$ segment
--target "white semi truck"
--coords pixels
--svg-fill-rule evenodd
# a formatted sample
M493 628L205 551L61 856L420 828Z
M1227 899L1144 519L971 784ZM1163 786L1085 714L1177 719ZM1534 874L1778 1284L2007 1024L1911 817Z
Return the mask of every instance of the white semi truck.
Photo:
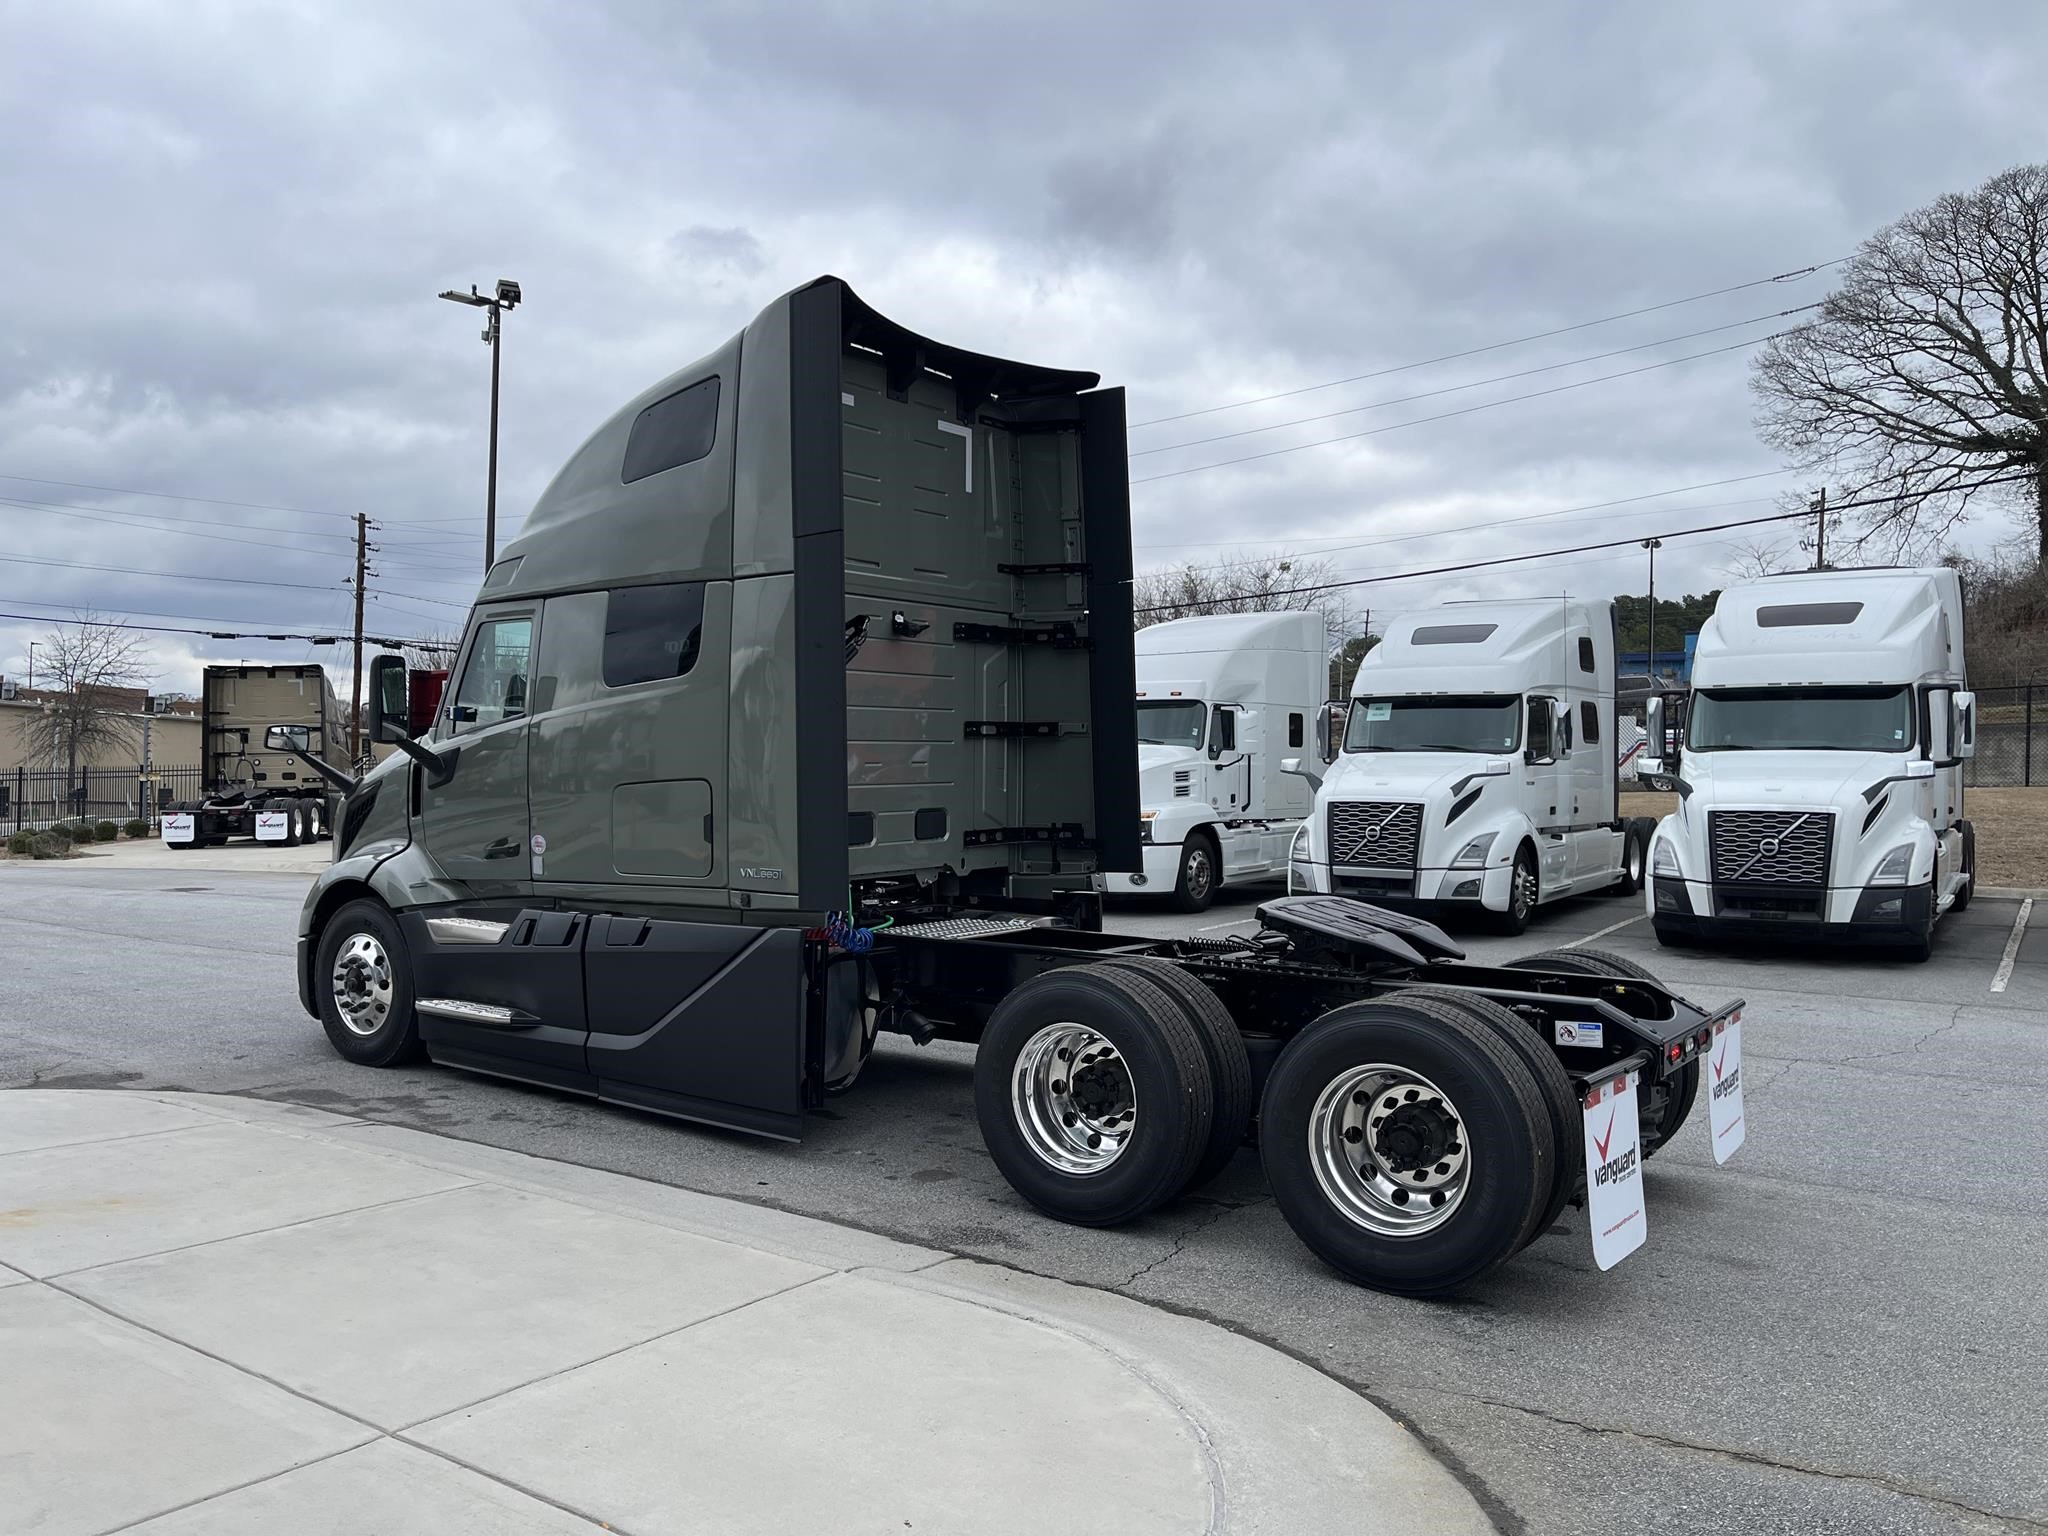
M1963 762L1974 754L1975 703L1965 678L1961 588L1953 569L1845 569L1767 577L1724 589L1698 641L1682 745L1642 767L1644 782L1679 793L1679 808L1656 828L1647 909L1661 942L1735 936L1843 939L1892 945L1925 960L1937 918L1969 904L1974 882L1974 834L1964 814ZM1650 703L1649 752L1667 743L1664 700Z
M1433 903L1489 914L1508 932L1521 932L1538 904L1576 894L1641 886L1651 827L1647 819L1624 819L1619 810L1614 617L1610 599L1551 598L1456 603L1397 619L1358 667L1342 750L1319 784L1313 817L1298 831L1289 868L1289 891L1351 895L1368 901ZM1291 766L1313 778L1314 767L1303 759Z
M1183 912L1205 911L1223 883L1284 877L1291 842L1313 804L1308 781L1281 768L1283 759L1304 755L1326 740L1327 646L1324 618L1312 611L1189 617L1148 627L1135 635L1142 871L1106 876L1109 893L1166 895Z

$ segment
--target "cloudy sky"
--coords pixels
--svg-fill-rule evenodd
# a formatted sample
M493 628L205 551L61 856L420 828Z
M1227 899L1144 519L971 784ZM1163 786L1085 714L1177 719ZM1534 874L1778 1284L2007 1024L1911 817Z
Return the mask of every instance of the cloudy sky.
M624 398L723 340L775 294L828 270L910 327L978 350L1094 370L1130 392L1140 566L1281 548L1369 576L1768 514L1798 484L1751 432L1746 356L1829 276L1758 282L1847 255L1871 230L1935 196L2043 154L2038 73L2048 22L2040 4L1411 5L593 3L0 3L0 611L60 618L81 607L153 624L342 631L351 515L377 519L372 632L415 636L458 626L480 566L488 360L473 313L435 300L440 289L516 276L529 302L507 320L500 515L511 528L570 450ZM1469 595L1642 590L1635 550L1361 588L1377 615ZM332 648L154 635L160 685L192 688L201 660L340 658ZM1727 535L1672 541L1660 557L1659 590L1717 586L1739 553ZM0 617L0 671L17 676L48 622ZM1730 287L1737 290L1508 347L1497 344ZM1988 546L2007 525L1984 514L1965 541Z

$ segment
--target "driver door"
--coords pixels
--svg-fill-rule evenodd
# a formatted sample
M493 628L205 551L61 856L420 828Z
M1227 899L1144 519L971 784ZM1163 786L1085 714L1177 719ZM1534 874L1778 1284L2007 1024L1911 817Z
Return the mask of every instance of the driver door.
M446 875L482 894L513 894L506 888L529 885L527 690L540 620L537 602L480 608L451 687L443 701L433 738L447 765L440 783L421 782L418 838Z
M1554 698L1537 694L1526 700L1524 786L1526 812L1538 830L1539 872L1542 889L1553 893L1569 883L1572 877L1570 846L1563 832L1571 823L1570 742Z

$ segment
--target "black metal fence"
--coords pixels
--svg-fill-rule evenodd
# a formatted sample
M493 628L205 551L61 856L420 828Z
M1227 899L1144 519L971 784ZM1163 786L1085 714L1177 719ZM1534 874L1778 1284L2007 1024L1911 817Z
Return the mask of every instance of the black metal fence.
M1974 688L1978 718L1976 756L1966 764L1966 785L1986 787L2048 785L2048 684L2031 682L2009 687Z
M21 768L0 772L0 827L10 831L36 829L79 816L123 822L140 816L155 823L165 805L200 797L202 770L196 765L152 769L147 775L125 769L81 769L77 773Z

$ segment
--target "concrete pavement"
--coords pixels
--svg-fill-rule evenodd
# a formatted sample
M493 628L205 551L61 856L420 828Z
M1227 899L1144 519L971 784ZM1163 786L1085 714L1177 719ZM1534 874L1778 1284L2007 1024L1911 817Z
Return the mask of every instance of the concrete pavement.
M1406 1429L1344 1387L1268 1347L1203 1321L807 1217L298 1106L206 1094L19 1090L0 1094L0 1419L0 1527L21 1532L761 1532L1482 1532L1492 1523Z

